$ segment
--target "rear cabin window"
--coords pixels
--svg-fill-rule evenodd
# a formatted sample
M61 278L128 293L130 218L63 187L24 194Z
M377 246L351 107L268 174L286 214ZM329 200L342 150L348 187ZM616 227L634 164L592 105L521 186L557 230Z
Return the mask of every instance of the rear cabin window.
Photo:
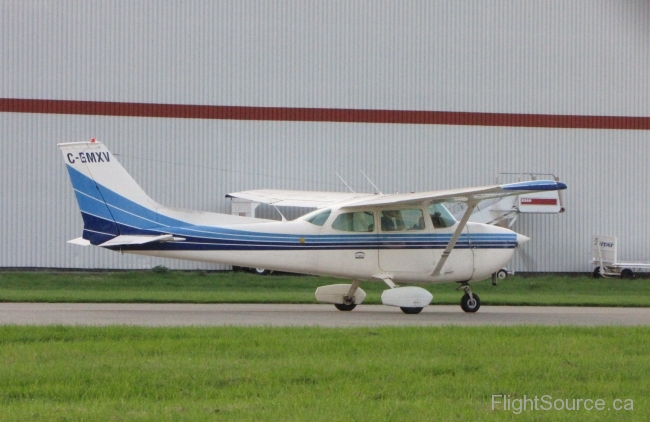
M358 212L352 212L340 214L334 221L332 224L332 228L336 230L355 232L374 232L374 213L367 211L360 211Z
M420 230L425 230L425 223L422 210L418 209L402 209L400 210L382 210L380 213L381 227L382 231L390 232L391 231Z

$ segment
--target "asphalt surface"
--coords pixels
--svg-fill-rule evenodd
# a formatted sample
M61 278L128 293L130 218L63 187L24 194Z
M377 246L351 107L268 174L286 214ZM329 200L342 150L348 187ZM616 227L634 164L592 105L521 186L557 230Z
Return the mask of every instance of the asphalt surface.
M561 307L484 306L475 314L464 313L459 306L432 305L426 308L419 315L405 315L397 308L380 305L360 305L352 312L340 312L331 305L243 304L130 304L48 303L0 303L0 325L49 325L54 324L75 325L200 326L315 326L337 327L382 326L431 326L452 325L467 326L490 325L549 325L597 326L608 325L631 326L650 326L650 308Z

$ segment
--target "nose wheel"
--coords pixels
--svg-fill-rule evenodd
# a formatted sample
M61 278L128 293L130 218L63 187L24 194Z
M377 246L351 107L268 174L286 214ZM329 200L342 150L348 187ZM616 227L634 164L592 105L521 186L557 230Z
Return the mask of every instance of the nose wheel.
M478 311L481 304L480 299L478 295L472 293L469 286L466 282L459 287L465 291L465 293L461 299L460 304L463 311L469 313L474 313Z

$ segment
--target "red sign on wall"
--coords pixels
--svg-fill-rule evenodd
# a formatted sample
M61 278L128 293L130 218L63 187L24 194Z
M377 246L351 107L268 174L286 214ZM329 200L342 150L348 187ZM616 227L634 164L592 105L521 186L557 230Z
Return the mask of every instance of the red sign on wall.
M558 204L558 200L554 198L521 198L521 204L526 205L552 205L554 206Z

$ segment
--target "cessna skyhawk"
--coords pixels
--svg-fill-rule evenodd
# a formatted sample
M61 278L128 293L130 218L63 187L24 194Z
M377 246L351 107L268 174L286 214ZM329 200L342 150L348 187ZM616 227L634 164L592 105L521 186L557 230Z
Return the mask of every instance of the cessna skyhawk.
M120 252L336 277L351 279L351 283L319 287L316 292L317 301L334 304L338 310L349 311L364 301L366 294L359 286L362 281L384 281L390 288L382 294L382 304L399 307L407 314L417 314L432 301L432 294L422 287L400 285L412 283L458 283L465 293L461 300L462 310L475 313L480 307L480 298L470 290L469 283L490 277L510 260L516 247L529 239L508 229L486 224L467 222L479 202L487 199L535 192L567 189L565 183L549 180L539 180L488 186L403 194L383 194L262 190L232 193L228 196L281 206L311 206L317 209L293 221L279 221L171 208L158 204L147 195L100 141L86 142L60 143L61 149L84 222L83 235L69 242L81 245L94 245ZM445 202L465 202L468 208L459 222L444 207Z

